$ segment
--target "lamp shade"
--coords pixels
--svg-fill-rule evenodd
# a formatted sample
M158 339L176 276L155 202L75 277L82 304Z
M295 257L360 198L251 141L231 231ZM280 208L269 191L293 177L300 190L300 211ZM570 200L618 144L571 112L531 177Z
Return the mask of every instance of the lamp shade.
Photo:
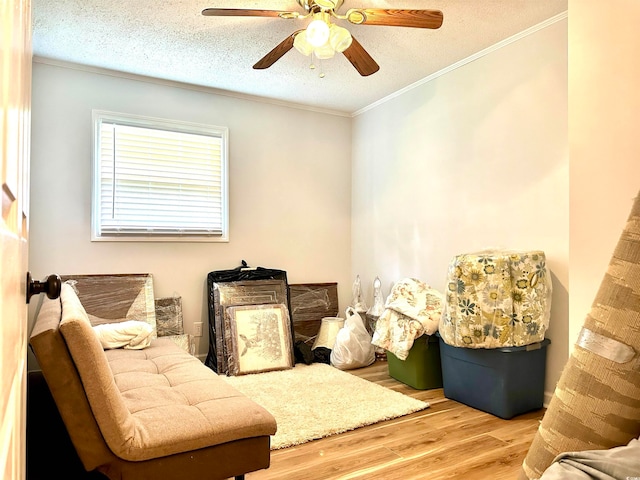
M345 319L338 317L324 317L321 321L320 329L312 348L313 349L320 347L324 347L329 349L333 349L338 332L344 325Z
M313 52L314 48L307 40L306 35L306 31L303 30L295 36L293 46L298 51L305 56L309 56Z
M331 24L330 31L329 42L332 48L339 53L343 52L351 46L352 42L352 38L350 32L346 29L337 25Z
M326 22L320 19L316 19L311 22L308 26L306 30L306 38L309 43L315 47L319 47L327 43L329 36L329 27Z
M324 60L324 59L328 59L334 57L335 53L335 51L329 43L327 43L323 45L314 49L315 56L319 59Z

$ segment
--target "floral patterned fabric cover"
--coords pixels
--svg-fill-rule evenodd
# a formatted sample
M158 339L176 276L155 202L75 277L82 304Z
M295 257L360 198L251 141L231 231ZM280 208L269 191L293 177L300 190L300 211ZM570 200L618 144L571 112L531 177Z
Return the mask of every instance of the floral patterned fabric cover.
M549 325L552 287L551 277L546 267L544 251L517 252L509 251L484 251L455 256L449 265L447 289L439 330L442 338L448 345L471 348L493 348L522 346L542 341Z
M405 278L395 284L385 303L385 309L378 319L371 343L392 353L401 360L406 360L415 339L425 334L430 336L437 331L442 311L442 294L421 281L411 278Z

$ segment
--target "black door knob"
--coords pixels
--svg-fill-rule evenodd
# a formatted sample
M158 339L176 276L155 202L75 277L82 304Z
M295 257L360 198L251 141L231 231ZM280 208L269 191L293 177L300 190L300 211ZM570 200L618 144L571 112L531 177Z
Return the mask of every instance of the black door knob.
M42 293L46 294L48 298L53 299L58 298L61 292L61 286L62 282L60 276L55 274L49 275L45 281L41 282L32 279L30 272L27 272L26 289L26 303L28 304L32 296Z

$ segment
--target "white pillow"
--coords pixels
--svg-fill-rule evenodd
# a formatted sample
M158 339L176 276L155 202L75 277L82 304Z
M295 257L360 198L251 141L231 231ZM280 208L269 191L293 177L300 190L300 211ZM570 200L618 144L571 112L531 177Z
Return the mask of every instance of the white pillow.
M131 320L120 322L97 325L92 327L99 339L103 349L113 349L117 348L134 349L142 349L149 346L153 337L153 327L146 322Z

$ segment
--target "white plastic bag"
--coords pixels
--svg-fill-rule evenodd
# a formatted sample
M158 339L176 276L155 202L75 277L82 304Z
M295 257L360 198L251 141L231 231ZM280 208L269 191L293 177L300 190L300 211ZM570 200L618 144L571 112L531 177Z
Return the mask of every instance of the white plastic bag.
M375 352L374 347L371 343L371 338L364 325L364 321L358 313L351 307L346 308L346 319L344 325L337 334L334 346L331 352L330 357L331 365L339 369L344 370L353 369L367 366L371 364L375 361Z

